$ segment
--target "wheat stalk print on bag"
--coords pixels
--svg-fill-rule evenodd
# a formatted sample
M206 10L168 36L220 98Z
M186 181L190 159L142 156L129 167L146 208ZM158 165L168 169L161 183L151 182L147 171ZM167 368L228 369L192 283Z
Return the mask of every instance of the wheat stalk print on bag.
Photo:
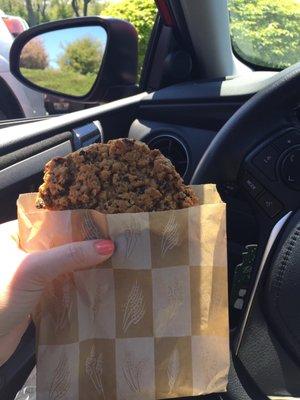
M183 289L182 285L177 281L179 280L174 280L173 284L168 287L168 295L169 305L168 309L169 309L168 319L171 320L175 317L180 307L183 303Z
M95 322L97 314L98 313L101 306L101 302L103 301L103 297L105 294L105 290L103 289L103 285L99 284L98 284L96 288L95 295L91 304L92 317L92 321Z
M37 357L38 380L37 385L38 398L49 398L50 389L54 400L84 400L88 399L125 400L151 400L192 396L225 391L229 367L226 236L226 208L213 185L187 188L170 163L156 150L152 151L142 144L129 140L118 140L107 144L98 144L71 155L53 160L45 168L44 185L40 188L38 199L36 194L21 195L18 202L21 247L27 251L37 251L84 239L109 238L115 242L116 250L111 259L104 265L76 271L69 285L69 301L67 288L53 291L60 299L61 313L58 326L63 328L56 332L51 313L56 307L45 297L39 305L36 319L37 353L50 355L48 364ZM49 370L54 371L62 352L66 352L71 383L64 398L55 398L57 385L50 381ZM195 191L200 195L196 200Z
M59 361L57 366L54 371L49 392L49 400L63 400L68 398L67 394L70 388L70 371L67 357L65 353L63 353Z
M51 310L51 314L54 321L54 331L55 335L60 335L63 330L67 327L71 320L72 306L72 302L70 282L70 275L66 275L55 282L55 286L49 286L47 292L50 300L52 304Z
M171 354L167 366L167 373L169 389L169 393L171 394L174 390L180 371L180 361L179 352L177 348L175 348Z
M163 234L161 244L161 251L162 257L165 257L168 251L173 249L173 248L179 244L180 237L179 236L179 226L176 221L174 213L172 213L163 231Z
M109 285L104 281L98 281L100 277L96 276L91 276L91 280L93 285L92 289L89 287L88 282L84 282L81 280L76 279L75 286L82 303L88 308L91 314L92 322L94 322L98 314L107 294L109 290Z
M136 219L132 218L128 228L125 229L126 250L125 251L124 257L127 258L131 256L133 252L138 241L139 236L141 232L141 226Z
M141 320L144 316L146 311L143 293L141 288L137 281L136 281L132 287L128 296L126 304L125 303L124 307L123 319L122 328L125 334L131 325L137 325Z
M105 399L105 395L103 386L102 382L103 366L103 357L101 352L99 355L96 354L95 345L92 345L91 351L89 356L87 358L85 364L86 369L86 374L89 378L95 389L100 398Z
M124 377L125 380L132 393L140 393L141 391L141 377L143 373L143 369L146 362L146 360L135 361L135 360L132 354L128 353L126 353L124 361L123 359L122 369Z
M81 227L84 239L84 240L88 240L97 239L101 238L101 232L98 227L96 223L94 221L89 211L85 211L84 214L84 218L83 216Z
M70 284L67 280L62 287L62 295L61 312L58 317L58 318L55 329L57 334L58 334L60 330L64 329L65 325L69 323L70 323L71 317L72 305L72 301L70 291Z

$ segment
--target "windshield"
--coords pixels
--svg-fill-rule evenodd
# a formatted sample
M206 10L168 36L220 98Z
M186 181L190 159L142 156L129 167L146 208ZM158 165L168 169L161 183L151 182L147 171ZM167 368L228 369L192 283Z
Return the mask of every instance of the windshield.
M238 55L246 61L259 66L264 67L278 69L282 69L291 65L300 60L300 0L228 0L230 16L230 24L233 48Z

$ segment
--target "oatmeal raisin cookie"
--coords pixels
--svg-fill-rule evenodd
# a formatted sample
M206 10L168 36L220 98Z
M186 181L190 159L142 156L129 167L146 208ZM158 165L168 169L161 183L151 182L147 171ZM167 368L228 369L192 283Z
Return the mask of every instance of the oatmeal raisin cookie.
M44 172L44 183L40 186L36 204L37 208L44 208L52 210L76 209L81 208L94 209L104 213L146 212L185 208L197 204L197 199L191 188L186 186L170 161L163 156L159 150L150 150L147 145L136 140L124 139L110 140L107 144L95 144L70 154L65 157L58 157L53 159L46 164Z

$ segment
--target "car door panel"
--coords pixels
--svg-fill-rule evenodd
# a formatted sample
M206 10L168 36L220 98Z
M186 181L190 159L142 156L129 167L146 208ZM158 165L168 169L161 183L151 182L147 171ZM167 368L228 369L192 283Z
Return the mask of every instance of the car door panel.
M10 151L2 155L0 159L0 171L8 167L27 159L32 156L37 155L46 150L52 148L72 139L72 133L69 131L54 135L51 137L40 140L41 141L34 142L23 147L16 145L13 151ZM0 184L1 186L1 179Z
M15 217L16 209L16 200L21 192L31 192L37 190L39 180L41 183L42 176L41 171L43 170L45 163L54 157L59 156L64 156L72 151L72 145L70 141L66 141L62 143L47 149L5 168L0 171L0 201L4 206L1 213L0 219L0 223Z

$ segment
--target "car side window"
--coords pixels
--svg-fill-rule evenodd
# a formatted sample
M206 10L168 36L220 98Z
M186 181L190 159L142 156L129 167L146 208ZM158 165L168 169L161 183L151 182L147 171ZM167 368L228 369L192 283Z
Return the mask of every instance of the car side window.
M228 3L230 14L230 20L232 43L233 49L238 57L239 57L245 62L260 69L283 69L299 61L300 37L300 0L229 0Z
M10 110L15 108L17 112L8 114L6 110L7 98L0 94L0 121L9 119L20 118L20 107L24 118L31 118L57 114L62 114L88 108L97 104L70 100L53 94L46 94L30 89L22 83L15 79L9 68L9 50L15 38L21 33L30 27L46 22L68 18L95 15L103 17L112 17L127 20L135 27L138 33L138 79L139 79L146 51L157 11L154 0L78 0L70 1L52 0L48 2L37 2L30 0L23 2L8 2L0 0L0 76L1 84L7 86L7 91L11 93ZM40 46L31 46L27 52L27 67L30 66L30 59L35 60L38 56L41 66L45 58ZM56 63L52 61L45 67L50 68ZM49 70L48 79L50 75L54 72ZM40 74L45 77L48 74ZM80 51L85 49L74 49Z

